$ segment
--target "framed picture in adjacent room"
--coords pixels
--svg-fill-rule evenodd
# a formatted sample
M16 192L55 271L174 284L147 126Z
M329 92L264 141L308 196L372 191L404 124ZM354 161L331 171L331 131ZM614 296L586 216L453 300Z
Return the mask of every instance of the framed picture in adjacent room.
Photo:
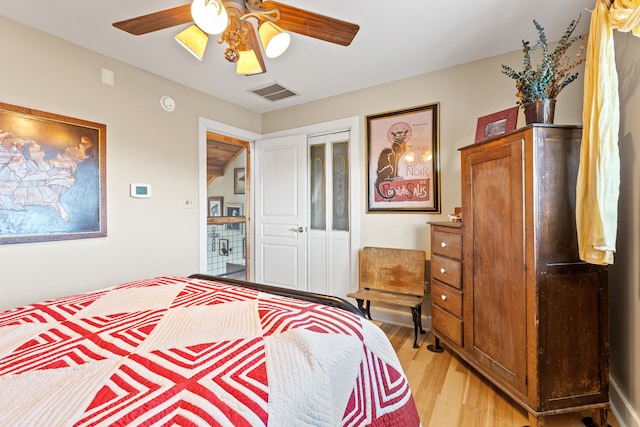
M245 194L246 184L245 168L234 168L234 194Z
M219 239L219 255L224 256L228 256L229 254L229 240L227 239Z
M218 217L223 216L223 202L224 198L221 196L209 196L208 199L208 217Z
M226 211L226 216L231 217L240 217L243 215L242 211L243 205L240 203L227 203L225 207ZM242 221L238 222L227 223L227 230L240 230L240 224Z

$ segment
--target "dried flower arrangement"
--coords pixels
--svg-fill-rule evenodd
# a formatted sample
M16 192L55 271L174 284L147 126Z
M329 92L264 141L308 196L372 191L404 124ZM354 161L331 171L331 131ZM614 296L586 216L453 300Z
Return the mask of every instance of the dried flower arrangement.
M528 106L538 101L548 99L555 99L564 88L578 77L578 73L570 73L574 68L583 63L585 59L584 54L585 43L580 46L574 60L566 54L569 49L576 41L584 39L583 35L571 37L581 17L576 20L572 20L568 26L553 52L549 52L544 28L535 20L533 22L538 32L538 40L532 47L529 41L522 41L524 58L522 71L516 71L510 67L502 64L502 73L515 80L518 100L517 104L524 109ZM532 64L532 55L540 46L542 55L541 62L535 68Z

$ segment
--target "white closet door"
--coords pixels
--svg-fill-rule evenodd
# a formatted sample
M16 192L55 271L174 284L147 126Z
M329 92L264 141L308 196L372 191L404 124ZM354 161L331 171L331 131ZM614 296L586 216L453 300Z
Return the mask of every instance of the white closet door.
M258 141L255 146L256 158L255 171L256 185L255 194L256 206L254 210L255 230L255 281L294 289L307 290L307 175L307 135L296 135Z

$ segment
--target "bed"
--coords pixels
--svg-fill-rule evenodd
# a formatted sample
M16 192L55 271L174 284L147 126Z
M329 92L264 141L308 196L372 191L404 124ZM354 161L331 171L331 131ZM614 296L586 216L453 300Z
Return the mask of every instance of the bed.
M343 299L203 275L184 277L156 277L0 312L0 426L206 426L210 425L233 426L416 426L421 424L410 388L393 348L381 329L362 317L357 309Z

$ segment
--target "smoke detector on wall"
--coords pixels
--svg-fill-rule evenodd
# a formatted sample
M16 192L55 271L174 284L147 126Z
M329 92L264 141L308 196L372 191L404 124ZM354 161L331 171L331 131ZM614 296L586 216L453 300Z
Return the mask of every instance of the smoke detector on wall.
M162 96L160 100L160 103L162 107L165 111L171 112L175 110L176 104L175 105L175 100L169 96Z

